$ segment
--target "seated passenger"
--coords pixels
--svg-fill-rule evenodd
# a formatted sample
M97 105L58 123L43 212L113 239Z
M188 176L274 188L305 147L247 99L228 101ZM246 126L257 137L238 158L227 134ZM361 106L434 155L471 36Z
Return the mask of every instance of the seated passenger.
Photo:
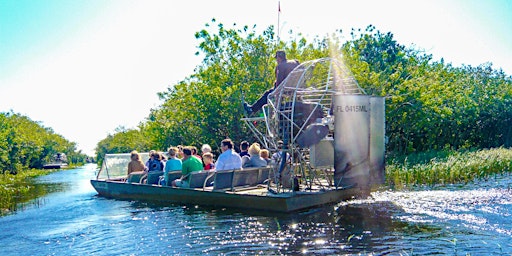
M166 185L171 183L171 181L167 180L167 176L169 172L174 171L181 171L182 169L182 163L181 159L177 158L177 156L179 149L176 147L170 147L168 151L168 157L169 157L165 164L164 171L164 179L162 185Z
M183 146L181 145L179 145L177 146L178 150L177 158L181 159L182 161L183 159Z
M197 158L202 161L202 159L201 155L198 154L197 149L195 146L191 146L188 148L190 148L192 152L192 156L193 156Z
M275 59L278 65L276 66L275 71L276 79L274 83L274 87L268 90L252 105L250 105L246 102L244 102L244 109L248 115L250 115L255 112L259 111L268 101L268 95L274 91L286 78L296 67L300 64L298 60L288 60L284 51L277 51L275 55Z
M147 178L145 183L150 184L157 184L159 179L159 177L163 175L164 166L165 164L160 153L153 150L147 163L148 172L147 174Z
M149 158L146 162L145 164L146 168L146 172L149 168L149 163L152 158L152 157L156 151L154 150L150 150L149 153Z
M275 165L279 166L281 162L281 160L283 153L283 144L285 144L281 141L278 141L278 147L277 145L278 151L272 155L272 163ZM286 161L288 164L291 160L291 157L289 153L287 151L286 154Z
M172 182L172 185L178 187L182 187L186 188L189 187L189 181L188 183L189 174L193 172L197 172L203 170L203 166L201 161L196 157L192 156L192 150L188 147L184 147L183 152L182 171L182 175L180 179L177 179Z
M204 170L212 170L216 167L215 166L213 162L213 154L209 152L202 154L202 158L204 165Z
M154 150L152 150L148 153L150 157L146 163L146 165L148 172L163 171L164 165L162 158L160 154Z
M229 139L224 139L221 143L221 149L223 153L219 156L216 162L216 171L227 170L241 169L242 167L242 161L240 155L233 150L233 142Z
M202 154L207 153L211 153L212 151L211 146L208 144L203 144L201 148L201 150Z
M261 149L263 150L260 150L260 155L267 163L267 165L270 165L272 161L272 159L270 159L270 154L269 150L265 149Z
M260 156L260 149L259 144L255 143L253 143L249 148L248 150L249 156L245 156L242 158L243 168L252 167L263 167L267 166L267 162L261 157Z
M249 142L245 141L242 141L240 144L239 149L240 147L240 157L249 156L248 150L249 146Z
M144 174L144 172L146 169L145 165L144 165L138 152L134 150L135 151L132 151L130 156L131 160L128 165L128 180L130 180L130 177L134 175L135 174Z

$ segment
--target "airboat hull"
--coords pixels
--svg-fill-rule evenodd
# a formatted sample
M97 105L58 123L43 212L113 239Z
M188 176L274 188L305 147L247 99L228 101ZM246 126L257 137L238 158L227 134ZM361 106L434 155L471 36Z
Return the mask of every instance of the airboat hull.
M274 194L269 192L267 188L262 186L258 188L247 189L239 191L211 191L200 189L177 188L173 187L113 181L91 180L91 183L100 196L116 199L150 201L223 207L259 210L277 212L289 212L298 211L323 205L335 203L365 194L360 188L355 188L341 189L311 192L294 192Z
M48 163L50 164L45 164L43 167L43 169L57 169L66 168L68 165L65 163Z

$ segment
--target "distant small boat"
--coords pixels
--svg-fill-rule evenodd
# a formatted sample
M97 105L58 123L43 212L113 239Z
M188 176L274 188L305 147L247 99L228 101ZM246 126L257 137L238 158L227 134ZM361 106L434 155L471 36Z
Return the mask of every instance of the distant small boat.
M45 164L43 167L43 169L59 169L64 168L68 166L67 163L48 163L50 164Z
M63 153L57 153L57 154L53 156L53 161L44 165L43 164L43 169L59 169L64 168L68 166L67 161L67 156Z

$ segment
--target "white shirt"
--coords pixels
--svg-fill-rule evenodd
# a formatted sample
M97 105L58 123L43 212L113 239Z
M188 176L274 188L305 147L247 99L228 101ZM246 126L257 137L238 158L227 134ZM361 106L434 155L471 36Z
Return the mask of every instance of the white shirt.
M275 164L279 164L281 160L282 154L283 151L281 150L277 152L272 155L272 159ZM287 151L286 156L286 161L289 162L291 161L291 157L289 153Z
M217 160L215 166L216 171L225 170L241 169L242 167L242 160L238 153L237 153L231 149L228 149L219 156Z

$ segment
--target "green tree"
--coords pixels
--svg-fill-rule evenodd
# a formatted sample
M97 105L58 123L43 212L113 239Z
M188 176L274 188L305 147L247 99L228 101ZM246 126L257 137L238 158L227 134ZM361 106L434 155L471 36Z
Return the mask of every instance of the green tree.
M103 159L105 154L116 153L125 153L130 152L134 150L141 152L149 151L149 147L147 137L138 129L127 129L123 127L118 127L113 135L109 134L106 138L98 142L96 149L96 158L99 163L101 163Z
M289 58L303 60L329 56L328 44L324 41L316 39L312 43L308 43L306 39L298 36L289 43L280 42L276 45L274 38L273 27L266 28L260 36L256 34L255 27L244 26L240 29L236 28L226 29L223 24L212 21L212 25L207 24L206 28L196 33L196 38L200 41L197 54L204 55L202 64L197 67L195 74L159 94L160 98L164 102L159 108L153 109L143 129L152 139L151 143L154 147L161 148L179 144L198 145L205 143L216 145L224 138L229 137L236 142L243 140L256 140L239 119L243 116L242 99L251 102L271 87L275 78L274 71L276 64L273 57L276 49L282 49L286 51Z
M9 113L0 113L0 168L2 172L8 171L12 173L15 173L26 168L42 168L45 163L51 161L53 156L59 152L74 156L77 160L81 159L85 159L85 155L76 152L76 144L55 133L51 128L47 128L25 116L11 112Z
M356 78L368 94L386 96L386 133L389 138L388 150L403 153L451 148L455 149L475 147L479 148L509 146L511 130L510 126L511 114L510 98L511 94L511 78L506 76L502 71L493 70L490 64L484 64L476 68L470 67L455 68L450 64L445 64L443 60L432 63L432 56L413 48L407 48L398 44L391 33L381 33L369 25L365 31L352 30L352 40L345 43L343 47L345 58Z

